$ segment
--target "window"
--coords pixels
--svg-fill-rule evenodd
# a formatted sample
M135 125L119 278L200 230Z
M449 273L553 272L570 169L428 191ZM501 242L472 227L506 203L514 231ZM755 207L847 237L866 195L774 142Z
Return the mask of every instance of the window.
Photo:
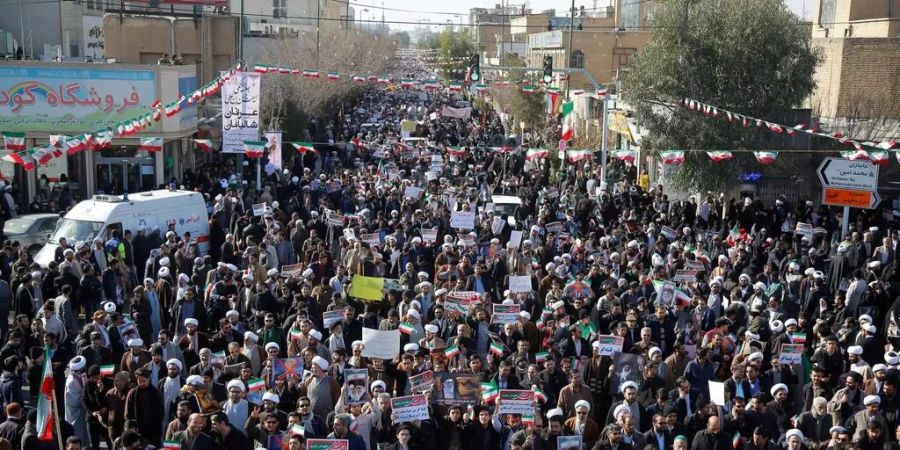
M622 3L622 22L619 27L626 30L636 30L639 25L640 8L642 1L638 0L627 0Z
M273 18L282 18L287 17L287 0L273 0Z
M835 16L836 4L835 6L836 0L821 0L820 7L820 11L819 22L820 26L825 27L829 27L834 24Z
M575 50L571 52L569 60L569 68L584 68L584 55L583 51L579 50Z

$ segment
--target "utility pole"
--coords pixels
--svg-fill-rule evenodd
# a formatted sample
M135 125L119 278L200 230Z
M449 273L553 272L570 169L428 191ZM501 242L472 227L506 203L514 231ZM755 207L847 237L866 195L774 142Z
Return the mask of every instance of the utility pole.
M317 0L317 6L316 29L316 71L319 67L319 55L320 33L320 17L321 13L320 9L322 0Z
M574 24L575 8L575 0L572 0L570 12L570 22L569 39L568 48L565 57L567 61L566 67L573 68L570 65L572 61L571 55L573 46ZM571 82L571 75L566 81L565 97L568 102L569 88Z
M244 50L243 40L245 32L244 27L244 0L240 0L240 8L239 31L239 60L242 61L244 60L243 50Z

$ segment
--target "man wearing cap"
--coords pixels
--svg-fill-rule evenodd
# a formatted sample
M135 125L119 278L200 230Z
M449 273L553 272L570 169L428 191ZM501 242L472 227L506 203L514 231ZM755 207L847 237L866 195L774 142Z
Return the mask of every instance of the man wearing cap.
M859 374L862 376L863 383L875 377L874 374L869 364L862 358L863 348L857 345L852 345L847 348L847 358L850 364L850 370Z
M180 360L171 357L166 363L166 376L158 381L157 387L163 399L163 425L170 421L175 403L176 398L180 395L183 382L182 372L183 364Z
M341 389L339 385L332 377L328 375L329 363L326 359L320 356L315 356L312 360L312 364L310 368L312 375L304 383L306 395L310 399L312 412L316 415L322 417L326 417L329 413L334 411L335 404L339 398Z
M222 409L232 426L238 429L242 432L245 432L245 426L251 410L251 406L247 400L242 397L246 389L245 383L239 379L233 379L227 383L228 400L222 404Z
M864 408L854 414L851 422L846 423L849 431L854 432L854 441L860 441L866 433L867 427L871 422L878 422L881 426L882 431L889 429L887 422L880 410L881 404L881 398L877 395L866 395L863 400ZM880 443L884 443L886 435L883 431L880 437Z
M100 366L115 363L111 349L102 345L102 333L95 331L89 333L90 344L79 350L79 354L85 357L87 367L94 365Z
M86 381L84 375L86 367L86 359L82 356L77 356L68 363L69 373L65 382L64 408L65 412L65 420L75 429L75 434L86 445L90 442L87 430L87 419L82 400Z
M180 337L178 341L178 347L182 350L183 360L186 366L191 367L199 362L199 351L203 348L208 348L209 341L205 333L198 331L199 321L195 318L190 317L183 320L183 325L185 332ZM184 295L188 295L188 290Z

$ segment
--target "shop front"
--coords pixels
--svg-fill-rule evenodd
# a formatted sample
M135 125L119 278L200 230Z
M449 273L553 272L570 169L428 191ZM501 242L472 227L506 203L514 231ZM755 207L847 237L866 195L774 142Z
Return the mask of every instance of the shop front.
M158 100L164 104L176 99L178 95L196 88L196 68L192 66L142 66L111 64L76 64L15 61L11 63L0 63L0 132L25 132L26 154L33 154L30 149L46 146L62 137L93 133L108 127L115 129L124 119L153 113L153 103ZM196 108L192 106L184 113L152 123L138 134L122 137L115 133L110 145L101 150L57 151L51 159L40 162L33 158L33 168L6 161L0 162L0 181L12 186L20 212L35 208L48 209L68 205L97 193L119 194L153 189L165 183L165 176L178 175L165 171L166 167L180 167L179 156L184 148L190 149L190 138L196 131ZM162 137L163 151L152 152L141 149L141 138ZM6 155L11 151L3 149L1 154Z

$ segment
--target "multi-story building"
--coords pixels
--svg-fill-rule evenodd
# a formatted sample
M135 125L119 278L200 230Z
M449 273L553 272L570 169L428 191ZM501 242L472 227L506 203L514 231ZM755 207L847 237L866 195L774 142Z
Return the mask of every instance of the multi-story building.
M900 120L900 27L900 0L819 0L814 6L812 33L813 44L822 50L823 61L817 68L815 76L816 89L810 99L810 107L821 117L839 122L847 120L886 118L895 121ZM884 136L870 136L874 139Z

